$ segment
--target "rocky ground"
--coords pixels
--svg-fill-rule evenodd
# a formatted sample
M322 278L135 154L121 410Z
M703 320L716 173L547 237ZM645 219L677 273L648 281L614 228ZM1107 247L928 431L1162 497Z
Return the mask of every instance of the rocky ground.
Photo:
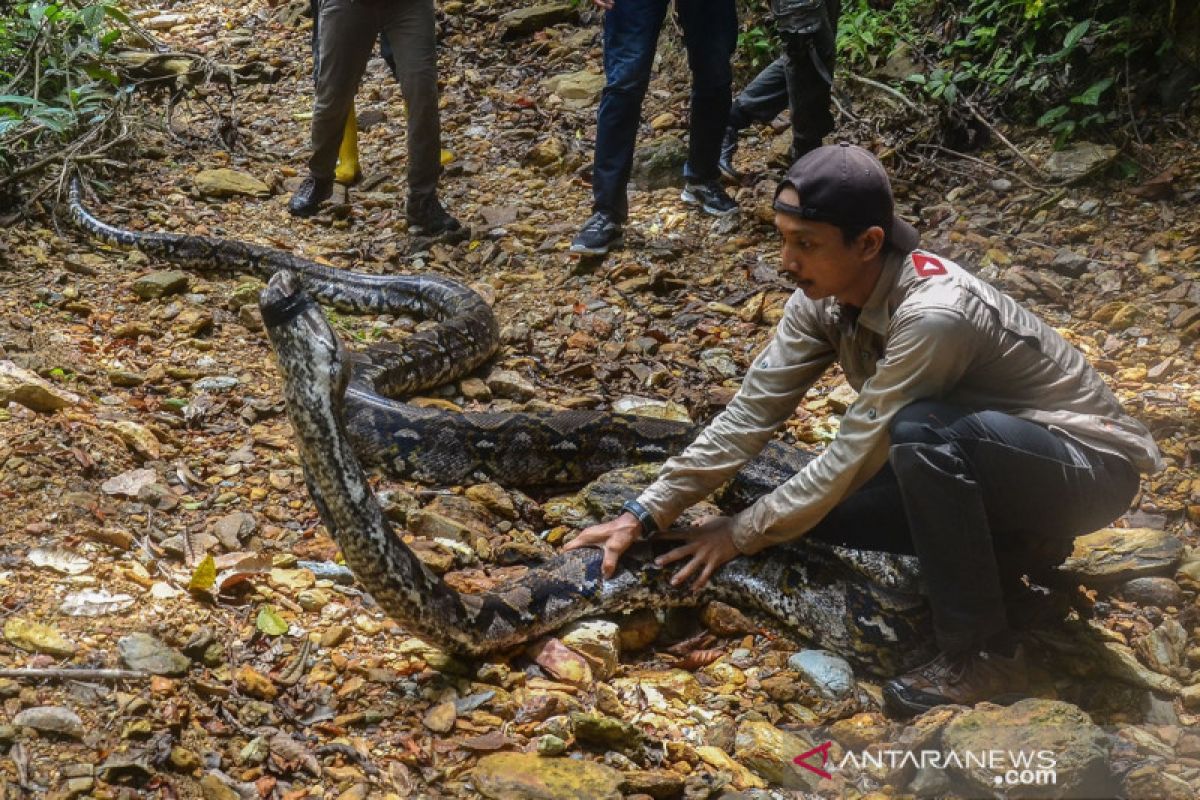
M1011 708L941 709L905 725L880 714L878 679L717 604L695 613L590 621L502 660L467 664L407 635L348 580L305 492L272 360L253 302L260 284L243 276L188 272L84 241L64 219L24 221L0 235L0 431L2 667L41 671L0 675L3 795L246 797L715 797L741 790L749 796L1046 795L1193 797L1200 793L1199 551L1200 431L1198 179L1195 113L1145 116L1115 166L1072 184L1046 141L1009 132L1052 176L1035 178L1003 146L960 160L928 144L923 116L867 89L840 97L839 135L881 152L894 174L902 212L921 223L929 248L961 262L1035 307L1087 353L1131 411L1151 425L1167 460L1119 528L1081 541L1069 568L1082 589L1076 635L1046 633L1040 696ZM358 97L365 179L310 222L287 217L287 187L304 165L310 92L306 23L292 7L255 0L221 7L146 6L139 19L176 49L271 67L277 80L227 90L198 88L164 117L165 94L144 97L138 149L127 171L110 172L95 207L100 217L131 226L254 240L356 271L442 273L472 284L495 304L505 348L489 368L421 402L487 409L609 407L665 400L669 412L704 420L727 402L786 300L768 208L784 124L747 133L739 163L753 177L736 190L743 214L718 222L686 210L670 185L685 132L686 87L679 50L666 49L646 104L637 186L626 248L601 261L577 262L564 253L591 199L586 184L601 60L597 21L566 6L557 24L512 25L500 3L440 4L447 204L472 230L464 243L414 243L403 225L404 140L400 91L376 59ZM577 497L533 499L494 485L443 489L381 484L388 506L424 559L460 589L488 588L598 514ZM988 768L885 760L887 753L1021 748L1054 751L1056 785L1030 775L1001 786ZM815 388L786 430L795 442L819 447L853 395L835 374ZM351 343L403 337L412 321L334 316ZM1087 163L1113 158L1095 148L1068 154ZM828 779L791 761L817 747L806 762L831 772ZM62 676L56 668L137 671Z

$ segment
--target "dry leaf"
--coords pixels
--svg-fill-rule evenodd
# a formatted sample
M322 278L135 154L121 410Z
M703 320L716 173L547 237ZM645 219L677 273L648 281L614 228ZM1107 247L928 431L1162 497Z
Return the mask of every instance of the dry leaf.
M91 562L86 558L64 548L58 547L37 547L28 554L28 560L36 566L48 568L64 574L77 575L87 571L91 566Z

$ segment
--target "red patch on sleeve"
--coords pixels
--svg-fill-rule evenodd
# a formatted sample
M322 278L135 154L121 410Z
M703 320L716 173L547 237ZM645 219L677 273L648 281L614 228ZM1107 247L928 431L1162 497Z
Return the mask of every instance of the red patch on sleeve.
M913 253L912 257L915 271L918 276L922 278L927 278L938 275L946 275L947 271L944 265L936 258L918 253Z

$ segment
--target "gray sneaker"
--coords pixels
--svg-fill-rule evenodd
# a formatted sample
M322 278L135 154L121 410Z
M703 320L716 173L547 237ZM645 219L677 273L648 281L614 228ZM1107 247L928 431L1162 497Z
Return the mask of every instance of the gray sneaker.
M624 240L621 226L610 213L603 211L596 211L587 221L573 240L570 249L571 253L583 255L604 255Z
M736 213L739 209L738 205L724 190L716 180L703 183L687 183L681 194L681 199L686 203L699 206L705 213L715 216L723 217Z

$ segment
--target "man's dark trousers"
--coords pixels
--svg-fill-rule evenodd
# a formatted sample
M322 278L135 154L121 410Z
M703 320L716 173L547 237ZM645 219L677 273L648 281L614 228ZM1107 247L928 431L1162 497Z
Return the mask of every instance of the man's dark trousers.
M729 117L729 126L738 132L752 123L769 123L785 108L791 107L793 138L791 159L795 160L822 144L823 138L834 129L834 121L831 108L832 79L834 74L836 33L840 11L840 0L813 4L807 23L796 26L805 29L802 33L781 31L784 54L767 66L734 98Z
M643 101L649 82L658 39L670 0L616 0L613 8L605 13L603 41L606 84L599 103L593 177L594 211L605 211L624 222L628 212L626 189L631 169ZM735 0L677 0L676 13L682 28L692 79L689 154L684 176L693 183L717 180L720 145L730 109L732 74L730 59L737 42L737 21Z
M950 654L982 649L990 638L1020 625L1008 618L1004 599L1020 575L1055 565L1070 553L1072 538L1104 526L1127 510L1139 487L1138 471L1124 458L1090 448L1035 423L996 411L973 411L935 401L921 401L904 408L892 421L889 461L879 473L835 508L807 536L846 547L917 555L929 599L939 649Z

